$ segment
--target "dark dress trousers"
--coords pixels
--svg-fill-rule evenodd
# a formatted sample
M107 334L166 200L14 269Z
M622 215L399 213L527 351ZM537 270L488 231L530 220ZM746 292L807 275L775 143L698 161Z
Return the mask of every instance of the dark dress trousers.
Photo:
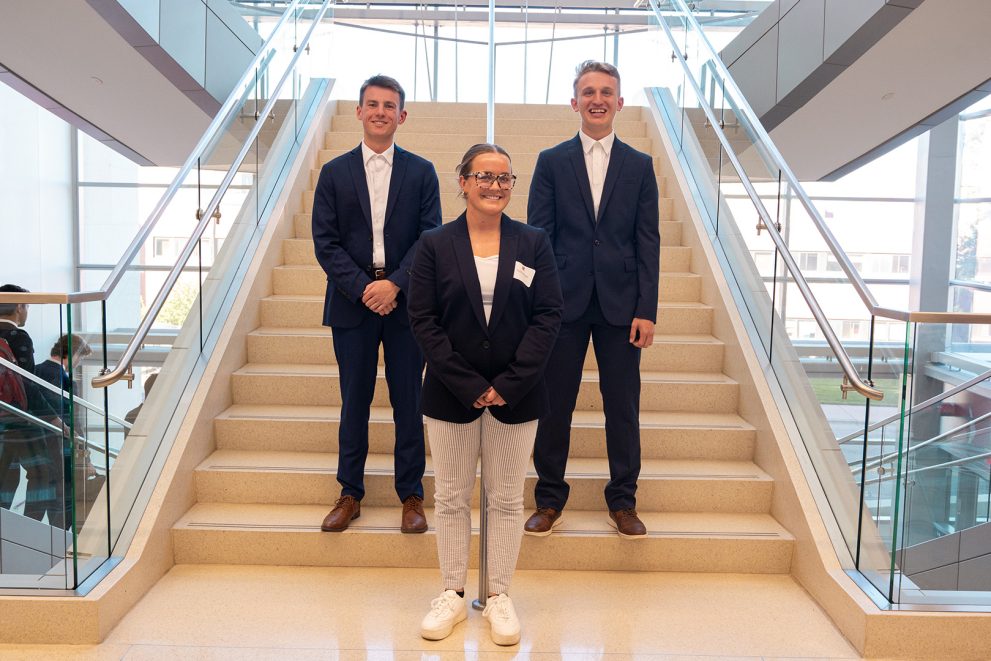
M361 146L324 164L316 187L312 220L315 255L328 276L323 323L333 329L333 342L340 372L342 403L339 437L338 480L344 494L360 499L364 496L364 469L368 448L368 416L376 382L379 344L383 346L386 376L395 425L395 488L401 501L412 495L423 496L422 477L425 466L425 451L420 400L423 359L409 329L406 304L410 265L421 232L442 224L438 180L432 163L396 146L385 214L384 237L387 278L400 288L395 309L385 317L371 311L361 301L365 287L372 281L373 251L372 216Z
M570 490L564 478L570 443L570 427L582 376L582 370L590 336L596 353L606 424L606 441L611 476L604 493L610 511L635 507L636 485L640 469L639 405L640 391L640 350L628 342L633 318L656 320L659 268L658 192L651 157L616 139L611 150L597 218L581 141L577 136L540 153L534 170L528 202L528 224L547 230L561 278L565 307L562 328L549 361L545 379L552 396L550 411L540 419L533 457L539 478L535 492L537 506L563 509Z
M429 417L453 423L468 423L478 418L485 410L472 405L491 385L507 405L488 407L495 419L511 425L537 419L547 410L548 396L541 376L560 326L562 314L562 295L550 245L546 233L502 216L498 267L490 319L486 324L478 277L469 235L465 214L443 227L423 233L414 263L410 283L408 310L411 326L428 364L423 387L423 414ZM528 268L533 279L526 283Z

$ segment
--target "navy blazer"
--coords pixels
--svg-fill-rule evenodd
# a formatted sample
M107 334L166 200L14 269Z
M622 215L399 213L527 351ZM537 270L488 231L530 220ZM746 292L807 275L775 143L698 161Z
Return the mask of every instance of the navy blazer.
M594 212L591 190L580 137L576 137L540 153L533 174L528 200L527 223L546 230L553 246L564 295L564 322L576 321L588 307L594 286L604 318L612 325L629 326L634 317L656 321L660 251L658 193L651 157L634 149L616 138L611 151L597 219Z
M411 329L425 356L427 366L422 392L423 415L450 422L465 423L475 420L485 411L472 405L491 385L507 404L488 408L498 420L512 424L535 420L543 414L549 402L542 374L560 327L562 312L561 287L546 233L502 216L498 268L490 319L486 324L478 276L464 213L457 220L422 235L411 273L408 307ZM513 275L517 264L536 270L529 286Z
M364 289L372 280L367 271L372 269L373 243L370 203L361 146L326 163L321 170L315 193L312 220L314 247L317 259L328 276L323 317L323 325L350 328L358 326L366 314L375 314L361 302ZM401 289L394 312L403 325L408 324L405 301L409 280L409 271L417 240L423 231L440 225L442 219L437 175L431 162L396 146L386 208L384 235L387 278Z

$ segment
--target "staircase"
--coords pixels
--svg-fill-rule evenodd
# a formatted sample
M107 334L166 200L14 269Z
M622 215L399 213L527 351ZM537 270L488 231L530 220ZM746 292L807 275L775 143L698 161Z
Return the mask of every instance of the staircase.
M391 410L381 368L370 420L370 444L362 516L343 534L320 533L319 524L340 492L335 477L340 395L330 330L320 325L326 278L313 256L310 225L312 193L321 165L315 163L301 213L295 215L295 237L283 242L284 263L273 272L274 293L262 300L260 326L248 336L247 363L232 375L233 405L215 419L216 450L194 471L197 502L172 528L176 563L400 567L437 567L432 511L433 475L429 454L424 484L430 532L424 535L399 534L400 505L393 490ZM769 513L773 480L753 462L755 429L737 414L739 384L723 373L724 347L712 334L713 310L700 302L703 277L691 272L692 249L681 245L682 223L674 218L672 200L661 197L661 277L655 345L643 352L641 418L643 460L637 507L650 533L645 540L621 540L609 525L602 491L608 478L602 411L594 353L589 351L574 420L569 478L572 488L564 522L550 538L523 538L518 568L539 569L789 573L794 539ZM433 161L439 174L445 222L462 213L454 170L467 146L484 140L484 105L411 103L408 121L399 131L397 143ZM496 140L510 152L519 181L506 213L524 221L530 178L538 152L575 134L579 122L569 107L516 105L497 108ZM362 137L350 103L342 102L320 157L320 164L353 148ZM653 151L638 108L626 107L616 125L618 136L639 150ZM526 486L525 507L532 507L535 476L531 467ZM665 196L665 180L658 179L659 189Z

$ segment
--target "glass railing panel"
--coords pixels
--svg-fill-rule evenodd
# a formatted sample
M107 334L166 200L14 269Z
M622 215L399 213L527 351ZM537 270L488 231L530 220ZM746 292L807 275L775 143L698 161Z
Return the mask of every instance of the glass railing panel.
M124 410L119 410L117 415L108 412L106 394L94 393L97 397L85 399L92 406L84 406L73 401L73 440L69 465L71 494L70 499L74 534L72 554L75 576L75 587L83 583L112 556L112 545L109 534L110 524L110 473L116 453L111 447L118 444L123 431ZM88 371L83 365L85 361L98 364L102 362L103 346L102 301L66 305L71 328L96 350L88 356L79 355L79 365L68 363L70 379L78 369L84 376ZM95 334L91 329L100 329Z
M106 531L106 518L101 519L98 504L106 492L107 429L93 416L101 407L80 398L84 362L98 357L86 335L78 330L79 309L76 305L31 305L29 317L23 331L33 339L36 362L32 368L28 340L8 335L15 351L16 365L0 360L0 380L4 385L0 411L0 588L74 589L110 556L106 535L93 541L85 532L100 527Z

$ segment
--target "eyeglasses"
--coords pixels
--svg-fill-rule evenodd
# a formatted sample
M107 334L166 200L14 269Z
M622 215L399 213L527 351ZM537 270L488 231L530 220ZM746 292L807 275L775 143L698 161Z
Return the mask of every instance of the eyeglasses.
M512 189L515 185L517 177L513 174L505 173L497 175L491 172L483 171L479 172L471 172L464 175L466 178L474 176L478 184L490 188L497 182L501 189Z

